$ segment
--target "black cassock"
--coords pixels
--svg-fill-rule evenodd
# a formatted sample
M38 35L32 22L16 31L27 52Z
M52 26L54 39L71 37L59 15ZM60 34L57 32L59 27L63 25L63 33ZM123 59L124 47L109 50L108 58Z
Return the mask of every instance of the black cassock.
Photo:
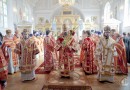
M126 48L126 52L127 62L130 63L130 37L123 37L123 40Z

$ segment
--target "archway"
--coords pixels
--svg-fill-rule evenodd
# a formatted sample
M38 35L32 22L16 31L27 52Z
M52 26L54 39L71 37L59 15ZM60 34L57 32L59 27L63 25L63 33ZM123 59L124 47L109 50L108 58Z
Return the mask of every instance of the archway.
M81 19L85 20L85 17L83 13L81 13L83 12L79 10L81 9L76 8L78 7L72 6L71 7L73 14L78 15L79 15ZM63 9L63 7L62 6L58 6L53 12L51 16L51 17L53 20L55 16L60 15Z

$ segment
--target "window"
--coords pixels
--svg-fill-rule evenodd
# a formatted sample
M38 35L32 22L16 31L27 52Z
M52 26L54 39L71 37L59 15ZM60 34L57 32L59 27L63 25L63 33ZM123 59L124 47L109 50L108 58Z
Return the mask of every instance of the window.
M7 0L0 0L0 27L4 27L3 28L7 27Z
M125 0L125 4L124 15L124 21L123 25L124 27L129 26L130 26L130 22L129 24L130 18L130 0Z
M111 7L109 2L107 2L104 9L104 22L105 22L110 19L110 13L111 15L110 9Z

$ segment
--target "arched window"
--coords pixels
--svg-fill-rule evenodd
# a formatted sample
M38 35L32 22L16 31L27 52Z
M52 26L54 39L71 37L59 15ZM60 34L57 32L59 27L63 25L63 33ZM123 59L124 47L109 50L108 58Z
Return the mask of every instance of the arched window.
M109 2L107 2L104 9L104 22L105 22L110 19L110 12L111 14L110 9L111 7Z
M8 22L7 21L7 0L0 0L0 27L3 28L7 27L8 23L7 25Z
M130 26L130 21L129 23L130 19L130 0L125 0L125 4L124 15L124 21L123 25L124 27L129 26Z

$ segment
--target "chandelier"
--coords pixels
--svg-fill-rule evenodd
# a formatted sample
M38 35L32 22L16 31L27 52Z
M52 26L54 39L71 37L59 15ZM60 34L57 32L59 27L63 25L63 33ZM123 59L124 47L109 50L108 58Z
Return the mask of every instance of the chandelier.
M65 5L70 6L71 6L75 4L75 0L59 0L59 4L63 5L61 6L67 6Z

